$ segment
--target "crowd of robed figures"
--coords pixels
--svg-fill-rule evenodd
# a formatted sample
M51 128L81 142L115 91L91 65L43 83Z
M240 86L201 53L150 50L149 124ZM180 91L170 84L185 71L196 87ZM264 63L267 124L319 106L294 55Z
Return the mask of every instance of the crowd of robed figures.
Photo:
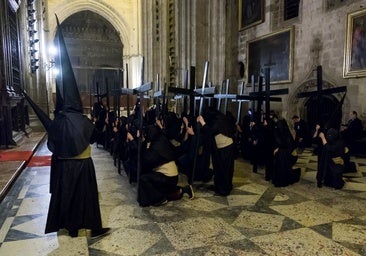
M163 111L157 111L158 106L153 106L144 113L140 119L140 102L137 101L133 113L128 117L117 117L115 111L108 111L100 102L95 104L93 114L96 127L99 132L98 144L109 150L116 164L121 163L131 182L139 182L138 191L138 202L140 206L159 205L164 204L170 200L178 200L186 193L190 198L194 197L192 182L207 182L213 180L214 185L206 186L208 190L213 190L217 195L226 196L230 194L233 187L232 181L234 173L234 160L239 156L250 161L253 172L257 172L259 166L263 166L265 171L264 178L278 188L290 185L299 181L301 174L301 168L293 168L300 153L306 148L312 148L318 156L317 184L319 188L324 185L338 189L344 186L343 175L345 171L356 171L350 160L348 136L353 128L350 122L342 132L334 128L324 129L318 125L312 130L308 128L306 122L297 116L292 117L294 132L294 137L287 122L272 110L267 119L263 113L258 120L253 114L246 115L240 124L236 123L235 117L229 112L224 114L212 108L205 109L200 116L190 116L184 113L180 115L173 112ZM186 186L178 186L178 174L186 175L188 182ZM138 139L142 141L140 156L141 166L138 174ZM156 114L166 112L164 116L156 116Z
M196 181L208 182L213 179L213 187L207 187L220 196L228 196L233 189L234 161L240 152L245 157L249 151L249 158L253 166L253 171L257 172L257 166L263 164L265 168L265 179L280 187L289 185L299 181L302 169L293 167L297 160L296 142L292 136L287 122L273 113L261 122L249 116L249 122L243 122L239 126L231 113L222 113L209 107L197 116L190 116L183 113L179 116L162 108L166 114L159 116L154 108L142 113L139 100L135 106L134 113L127 117L117 117L113 111L108 111L98 102L93 109L93 122L83 114L83 108L77 85L58 20L58 32L55 40L60 51L56 61L62 75L56 76L56 100L53 121L23 92L24 96L37 114L48 133L47 145L52 153L50 173L50 201L46 224L45 233L57 232L61 229L66 229L71 237L77 237L81 229L91 229L91 237L97 237L108 234L112 230L103 227L99 203L97 180L90 145L96 142L110 151L114 159L120 161L132 182L138 182L137 200L140 206L161 205L170 200L177 200L187 194L189 198L194 198L192 183ZM338 131L333 128L323 132L318 129L315 138L320 138L319 149L318 186L325 185L340 189L344 185L338 182L344 169L346 148ZM188 182L186 185L178 185L179 173L186 174ZM351 130L350 122L345 130Z

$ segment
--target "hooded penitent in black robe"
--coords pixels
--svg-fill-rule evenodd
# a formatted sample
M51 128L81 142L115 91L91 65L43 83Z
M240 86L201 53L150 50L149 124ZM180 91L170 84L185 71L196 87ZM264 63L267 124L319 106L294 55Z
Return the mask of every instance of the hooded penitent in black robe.
M72 232L85 228L93 230L99 230L102 228L100 208L99 206L97 182L94 165L90 153L90 147L89 143L93 142L94 126L88 118L79 113L57 113L52 123L48 135L48 147L53 153L51 165L51 170L50 187L51 197L48 214L45 233L56 232L60 229L64 228Z
M236 129L235 120L232 116L228 114L226 115L213 109L209 109L204 115L206 125L202 127L202 133L207 135L208 134L211 141L210 146L211 144L212 163L213 167L215 192L220 195L225 196L229 195L233 187L232 181L234 172L234 164L236 147L234 141Z
M171 195L172 195L179 191L178 182L178 168L175 163L177 157L174 146L170 142L166 136L162 132L160 128L153 125L151 125L146 128L146 140L150 143L148 148L148 144L144 145L142 154L143 164L142 172L139 178L138 195L138 204L143 207L154 205L158 205L167 200L172 200Z
M59 48L59 54L56 58L56 67L60 70L60 74L56 78L56 99L55 116L54 120L46 120L45 116L29 97L26 97L45 127L48 133L48 140L47 145L52 154L50 181L50 190L51 196L46 226L45 233L56 232L63 228L67 229L72 236L76 236L78 229L90 229L93 231L101 231L102 225L98 195L97 181L93 162L91 156L91 150L90 143L94 142L95 128L91 121L87 117L82 114L83 110L79 93L58 20L58 33L55 41Z
M277 152L274 156L272 174L272 183L277 187L283 187L298 182L300 178L301 172L301 168L293 169L292 167L296 162L298 157L295 148L295 143L293 138L291 134L286 121L282 119L283 120L274 119L272 130L273 134L274 149L278 148Z
M343 140L342 140L338 131L332 128L327 131L326 135L326 139L327 143L323 146L319 160L318 171L316 176L319 188L323 184L326 186L332 187L336 189L341 189L345 183L342 177L344 169L344 160L345 148Z

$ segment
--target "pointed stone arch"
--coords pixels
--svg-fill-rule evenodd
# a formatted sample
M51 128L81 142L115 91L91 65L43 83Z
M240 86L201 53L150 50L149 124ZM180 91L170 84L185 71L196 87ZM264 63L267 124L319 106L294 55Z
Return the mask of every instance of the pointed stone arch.
M299 98L296 96L300 93L305 92L317 91L317 83L316 72L313 70L311 70L308 75L292 93L288 96L288 115L290 118L294 115L298 115L308 121L310 129L313 124L313 120L309 120L313 117L310 112L314 111L314 104L318 104L314 100L315 97L305 98ZM324 104L324 113L325 118L330 117L328 112L332 112L335 110L334 107L338 107L341 99L344 93L338 93L336 94L328 95L324 96L322 104ZM323 75L323 89L335 88L339 86L335 82L331 81L328 77ZM338 125L342 116L342 108L336 113L334 113L334 120L331 125L334 126Z
M129 45L130 39L128 31L129 31L128 24L118 12L113 8L105 3L98 1L93 0L87 1L78 0L73 2L64 1L55 6L56 7L48 12L55 13L58 17L60 23L70 16L78 12L83 11L91 11L101 16L107 20L115 29L119 33L122 46ZM57 23L55 18L50 15L49 22L49 27L51 38L53 38L56 32L57 28ZM130 50L128 47L124 47L124 56L130 56Z

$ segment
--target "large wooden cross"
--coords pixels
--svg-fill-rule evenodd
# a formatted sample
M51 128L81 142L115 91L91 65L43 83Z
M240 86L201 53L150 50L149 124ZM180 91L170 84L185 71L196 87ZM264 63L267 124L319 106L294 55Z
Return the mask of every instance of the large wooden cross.
M190 109L189 114L190 112L190 115L194 116L194 109L195 111L194 103L194 99L195 95L194 91L195 85L195 67L190 66L189 78L189 85L190 85L188 89L188 73L186 73L186 77L184 83L184 88L168 86L168 92L175 94L175 98L179 97L183 97L184 99L184 109L183 111L187 114L188 114L188 110L187 99L189 96Z
M141 86L133 89L134 94L138 94L140 101L139 125L139 132L140 136L138 138L138 150L137 171L137 186L139 186L139 181L141 172L142 160L141 158L142 154L142 138L143 122L144 106L143 102L144 98L144 93L150 91L152 88L152 82L144 83L144 58L142 58L141 69Z
M195 89L195 68L193 67L190 68L190 88L168 87L168 92L172 93L176 95L180 95L184 97L189 97L190 109L189 115L193 116L197 116L196 115L201 113L203 105L203 99L213 97L215 91L215 87L207 87L206 83L207 81L208 66L208 62L206 62L205 67L203 81L204 79L205 84L203 84L201 88ZM196 100L200 100L200 104L197 112L196 109L195 104Z
M317 117L315 121L322 126L324 126L329 122L333 115L332 115L327 119L329 120L324 120L324 115L320 114L325 111L323 111L321 102L324 95L330 95L335 93L346 92L348 87L344 86L327 89L323 89L322 68L322 66L318 65L316 71L317 69L317 90L315 91L305 92L299 93L297 94L297 98L309 98L313 96L316 96L317 106ZM343 104L344 96L342 100L340 103ZM333 113L333 114L336 113L337 108Z
M221 102L223 98L224 100L224 108L223 113L225 113L227 112L228 104L228 100L231 99L236 99L237 94L230 94L229 92L230 80L228 79L221 84L219 91L219 94L215 94L213 98L217 99L217 110L220 111L221 109ZM225 91L223 94L223 86L225 83Z
M261 75L259 78L258 86L258 90L256 93L255 88L255 84L253 76L252 77L252 84L253 92L249 93L249 95L237 95L237 100L249 100L257 103L256 115L260 115L262 102L265 101L265 112L267 120L269 118L270 110L270 102L278 102L282 101L282 97L271 97L271 96L288 94L288 88L282 89L270 90L270 65L266 65L264 69L265 71L265 91L262 90L263 84L263 78ZM257 117L260 118L260 116Z
M240 122L242 103L245 102L249 102L249 100L247 99L239 99L240 96L243 96L244 88L244 82L241 83L240 88L239 94L230 94L229 92L229 88L230 82L228 78L225 83L225 81L224 81L220 87L219 92L221 93L213 95L216 100L217 98L217 110L220 111L221 109L221 100L223 99L225 100L223 112L224 113L226 114L228 106L228 101L230 98L233 102L238 104L237 109L237 121L238 125ZM225 93L223 93L223 85L225 84Z

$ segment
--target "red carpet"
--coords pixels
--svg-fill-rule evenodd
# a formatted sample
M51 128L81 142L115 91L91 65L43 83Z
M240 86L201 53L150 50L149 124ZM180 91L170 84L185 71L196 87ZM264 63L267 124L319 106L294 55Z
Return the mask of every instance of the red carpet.
M0 152L0 162L13 161L28 161L32 155L33 153L33 151L3 151L5 152Z
M51 162L51 156L33 156L28 165L28 167L32 167L45 166L50 166Z

